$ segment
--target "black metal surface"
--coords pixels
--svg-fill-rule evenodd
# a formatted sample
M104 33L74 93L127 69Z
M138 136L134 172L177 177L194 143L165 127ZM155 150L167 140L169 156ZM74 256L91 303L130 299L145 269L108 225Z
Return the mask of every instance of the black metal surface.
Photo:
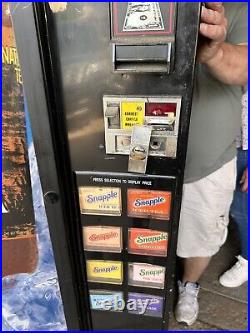
M73 223L68 222L74 220L75 205L72 196L71 174L68 156L66 149L67 145L64 134L62 135L61 128L57 131L57 107L55 92L54 80L51 76L51 70L50 53L46 44L46 27L42 4L38 11L33 9L33 3L28 2L24 3L10 3L12 17L17 47L25 90L25 95L30 116L34 144L37 158L43 193L54 193L55 200L46 200L45 204L51 238L65 314L68 330L79 330L91 327L91 319L88 313L88 291L82 281L84 274L84 261L80 259L80 255L75 255L77 251L75 242L72 242L72 234L76 239L80 233L72 230ZM55 143L56 138L60 138L60 150L62 154L58 153L58 148ZM44 53L40 55L41 47ZM35 24L39 22L39 27ZM67 178L67 182L62 180Z
M174 276L175 255L188 134L194 74L194 65L197 42L199 15L199 3L178 3L175 43L171 59L171 74L119 74L112 71L112 50L109 3L93 3L89 2L75 3L67 2L67 10L54 14L46 3L34 3L35 15L34 19L31 5L15 9L14 21L17 37L17 44L24 77L24 82L34 135L34 139L44 193L51 191L59 194L59 201L52 204L47 204L47 211L68 327L70 329L131 329L138 330L167 329L169 314L171 310ZM182 97L177 159L149 157L147 175L158 175L151 189L172 189L173 198L170 221L162 225L162 221L154 220L140 219L140 227L169 231L168 258L153 258L127 254L125 249L119 254L84 252L82 244L81 224L97 224L114 225L114 219L121 225L125 224L124 233L124 249L127 240L126 231L128 227L137 225L138 219L126 218L125 213L120 218L88 216L80 215L77 195L77 186L89 184L91 172L96 172L101 175L105 173L116 176L120 173L126 174L128 157L116 155L106 156L105 151L102 100L103 95L176 95ZM112 313L92 311L90 318L85 263L86 258L99 259L122 259L126 265L129 260L162 264L166 266L166 284L164 290L127 286L126 273L122 287L126 294L130 290L147 293L152 290L157 295L166 296L164 318L158 318L133 315L126 312ZM105 284L106 289L121 290L119 286ZM126 44L126 39L115 37L115 43ZM89 288L101 288L101 284L89 283ZM151 43L159 43L159 36L155 40L150 37ZM166 176L172 176L177 179L167 180ZM133 44L133 40L129 37L129 45ZM137 36L134 40L138 45Z
M142 74L138 75L130 74L121 75L113 72L111 59L112 55L112 43L110 43L110 19L108 3L69 3L67 11L53 15L55 27L54 31L50 31L52 41L52 45L56 45L56 56L59 63L63 90L63 106L66 119L72 165L73 170L89 170L127 172L127 156L106 156L104 146L102 95L178 95L182 96L181 124L179 132L182 134L178 143L178 160L164 159L149 157L147 174L177 174L176 169L181 173L184 167L187 139L187 129L189 122L189 110L191 105L193 68L195 54L198 14L197 10L199 3L178 3L177 26L175 66L174 71L168 75L150 74ZM83 17L80 12L93 13L88 17Z

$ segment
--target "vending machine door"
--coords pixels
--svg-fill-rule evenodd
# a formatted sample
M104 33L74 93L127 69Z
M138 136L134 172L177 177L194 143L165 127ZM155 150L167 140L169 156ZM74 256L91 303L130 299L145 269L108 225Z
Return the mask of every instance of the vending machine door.
M78 316L80 329L107 330L167 330L172 306L175 264L175 255L191 106L200 11L200 3L152 2L80 2L50 3L33 3L32 8L36 31L31 42L39 53L39 59L33 58L25 40L19 31L22 26L31 37L29 24L22 19L24 14L19 8L15 9L15 27L19 38L21 63L23 67L28 99L33 106L32 123L37 134L34 139L40 153L40 168L52 234L63 229L64 250L68 259L66 263L74 288L62 294L65 304L68 296L74 306L74 318ZM43 111L35 108L39 91L43 91L47 106ZM43 76L43 85L39 85L34 76L39 63ZM65 314L69 329L74 323L68 307ZM47 171L48 155L54 160L55 169ZM54 251L59 267L63 263L60 254ZM65 276L62 272L61 279L62 290L65 286ZM60 246L54 236L55 247ZM58 218L56 224L54 218L57 214Z

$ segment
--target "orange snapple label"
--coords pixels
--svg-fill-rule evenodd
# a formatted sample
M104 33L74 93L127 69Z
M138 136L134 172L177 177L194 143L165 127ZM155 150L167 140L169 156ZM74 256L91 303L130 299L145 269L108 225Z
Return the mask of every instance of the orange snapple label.
M171 198L171 192L164 191L150 190L128 189L127 194L127 203L128 207L127 208L128 216L146 218L144 217L159 219L164 219L168 220L170 216Z
M85 226L87 227L83 227L83 234L84 246L85 250L95 250L93 249L100 250L110 252L116 252L117 250L121 250L121 239L122 235L120 227L100 226Z
M149 254L156 255L166 255L167 253L168 237L168 233L166 232L159 231L147 229L135 228L131 228L129 231L129 252L147 255Z

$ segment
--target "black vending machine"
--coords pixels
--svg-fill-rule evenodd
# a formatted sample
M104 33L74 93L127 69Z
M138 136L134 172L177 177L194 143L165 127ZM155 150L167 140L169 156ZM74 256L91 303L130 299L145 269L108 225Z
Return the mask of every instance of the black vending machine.
M66 2L22 3L13 3L11 8L28 107L30 115L36 151L67 325L69 330L167 330L169 317L172 308L175 268L175 256L191 107L200 11L200 3L172 2Z

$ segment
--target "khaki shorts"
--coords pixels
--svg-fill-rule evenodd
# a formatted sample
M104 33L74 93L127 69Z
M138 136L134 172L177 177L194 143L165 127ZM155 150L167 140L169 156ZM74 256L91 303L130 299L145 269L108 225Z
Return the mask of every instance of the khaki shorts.
M177 255L182 258L199 257L209 257L216 254L225 241L227 236L227 229L229 218L229 211L232 200L236 182L236 159L233 159L218 170L206 177L192 183L184 184L183 191L183 195L178 238L177 251Z

